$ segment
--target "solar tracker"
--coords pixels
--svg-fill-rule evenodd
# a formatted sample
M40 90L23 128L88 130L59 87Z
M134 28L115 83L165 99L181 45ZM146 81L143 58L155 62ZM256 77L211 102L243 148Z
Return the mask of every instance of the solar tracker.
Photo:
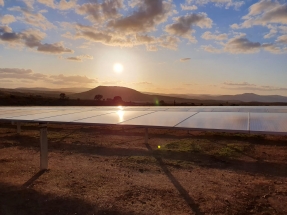
M108 106L95 107L91 106L87 107L78 107L76 106L72 107L0 107L0 120L17 121L17 134L21 131L20 122L38 122L40 125L40 169L48 169L48 150L47 127L47 123L51 122L56 123L74 123L79 124L110 125L133 126L145 127L145 141L148 142L148 127L170 128L194 130L211 131L238 132L247 133L282 134L287 134L287 106L278 107L267 106L261 107L217 107L213 106L205 107L177 107L173 106L159 107L140 106L134 107L106 107Z
M249 125L248 120L248 113L238 113L228 112L224 113L220 112L217 113L213 112L202 112L197 114L182 122L176 126L174 127L181 128L185 128L199 130L211 130L215 131L218 130L225 131L248 132Z
M150 114L139 117L134 119L128 120L120 124L127 125L148 126L153 127L173 127L181 122L194 115L197 112L155 112Z
M277 113L250 113L250 132L253 133L283 133L287 134L287 114Z

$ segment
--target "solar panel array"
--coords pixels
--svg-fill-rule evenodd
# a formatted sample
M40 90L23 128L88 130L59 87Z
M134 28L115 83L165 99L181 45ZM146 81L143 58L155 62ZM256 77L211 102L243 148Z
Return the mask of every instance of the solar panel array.
M76 107L0 107L0 120L5 121L36 122L69 123L103 125L119 125L149 127L170 128L175 128L195 130L203 130L251 133L264 133L287 134L287 106L270 106L254 107L224 106L192 107L183 106L169 107L153 107L147 106L125 107L113 107L109 106L85 107L78 106Z

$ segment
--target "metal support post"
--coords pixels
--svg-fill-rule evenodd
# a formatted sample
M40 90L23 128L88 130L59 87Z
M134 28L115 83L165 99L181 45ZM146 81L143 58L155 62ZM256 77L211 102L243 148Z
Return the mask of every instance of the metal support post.
M40 124L40 170L44 170L48 169L48 148L47 131L47 124Z
M145 128L145 143L148 144L148 137L149 139L148 134L148 128Z
M17 134L20 134L21 132L21 123L19 122L17 122Z

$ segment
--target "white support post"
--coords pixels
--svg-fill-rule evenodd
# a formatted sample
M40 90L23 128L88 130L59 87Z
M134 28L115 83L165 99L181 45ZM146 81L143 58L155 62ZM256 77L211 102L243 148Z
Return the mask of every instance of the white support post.
M148 128L145 128L145 143L148 144Z
M20 134L21 132L21 123L19 122L17 122L17 134Z
M40 170L44 170L48 169L48 148L47 131L47 124L40 124Z

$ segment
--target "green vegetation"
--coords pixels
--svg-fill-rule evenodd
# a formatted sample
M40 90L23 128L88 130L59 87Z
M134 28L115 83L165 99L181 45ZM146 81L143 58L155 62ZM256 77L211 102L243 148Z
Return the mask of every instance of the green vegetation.
M233 143L226 143L228 144L213 142L212 140L202 139L184 139L186 140L182 140L170 143L164 146L157 150L158 153L174 152L189 153L193 153L204 154L212 156L216 156L228 158L233 158L241 156L253 150L250 144L239 142L237 141ZM225 142L227 141L222 141Z

